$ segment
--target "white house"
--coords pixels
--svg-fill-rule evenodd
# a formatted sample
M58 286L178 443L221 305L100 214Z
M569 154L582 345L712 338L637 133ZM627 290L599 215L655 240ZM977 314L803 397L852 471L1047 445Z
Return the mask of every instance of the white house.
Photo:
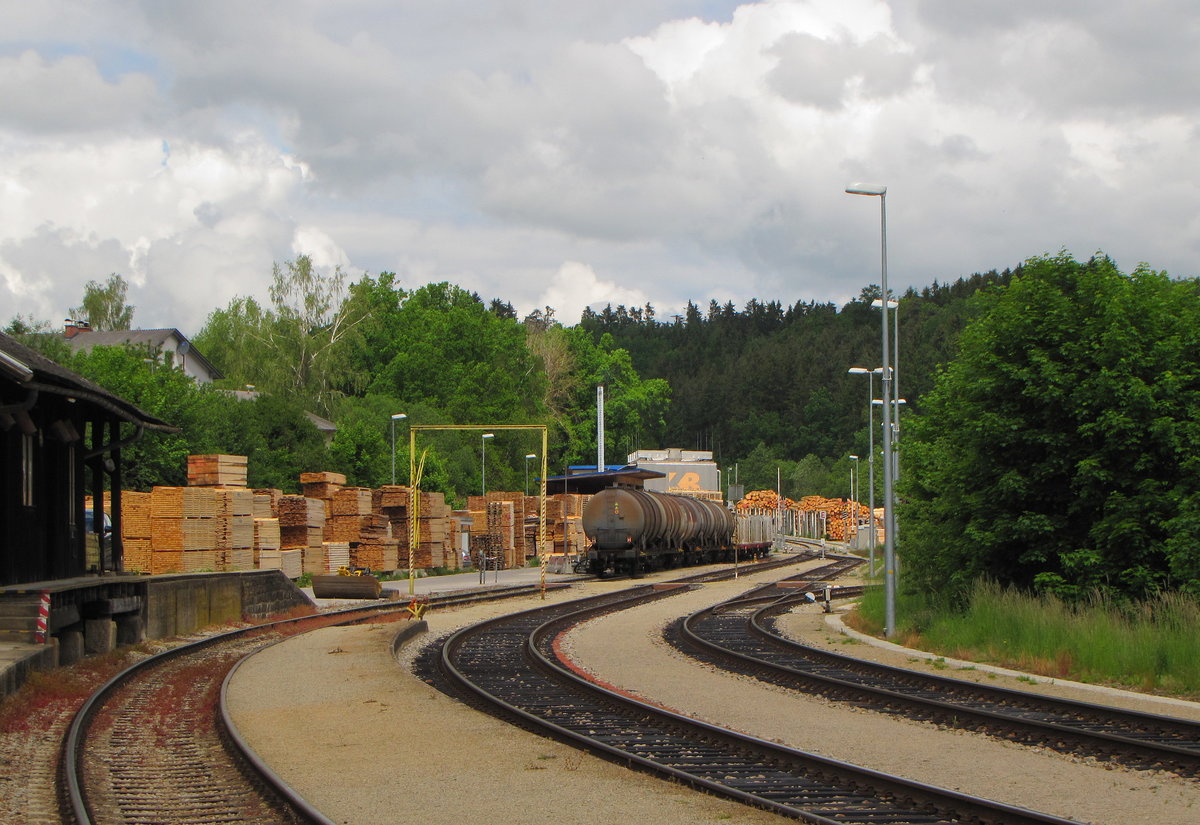
M73 351L86 351L96 346L120 346L124 345L145 346L163 363L180 367L184 373L200 383L208 383L224 377L190 342L178 329L95 331L84 321L67 321L64 336Z

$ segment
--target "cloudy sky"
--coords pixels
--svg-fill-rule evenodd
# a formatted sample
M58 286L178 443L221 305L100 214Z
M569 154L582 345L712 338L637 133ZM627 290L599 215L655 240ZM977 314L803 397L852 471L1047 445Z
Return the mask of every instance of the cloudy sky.
M718 0L338 0L161 2L157 0L0 0L0 325L19 314L58 323L81 298L86 283L119 272L129 283L136 325L198 332L209 312L244 294L265 302L273 264L303 255L356 276L394 270L408 288L443 279L527 311L549 304L567 324L587 305L652 303L662 319L691 301L808 300L844 302L879 279L879 200L843 193L856 180L886 185L890 285L922 287L1064 249L1084 258L1103 249L1127 272L1142 261L1177 276L1200 275L1200 14L1193 0L977 0L801 0L740 4Z

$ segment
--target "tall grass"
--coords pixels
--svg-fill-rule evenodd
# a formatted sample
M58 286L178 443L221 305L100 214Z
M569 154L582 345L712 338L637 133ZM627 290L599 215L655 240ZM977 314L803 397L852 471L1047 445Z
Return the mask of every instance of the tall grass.
M1052 596L1034 596L982 581L975 587L965 612L938 605L919 594L898 594L896 608L898 642L947 656L991 663L1039 674L1078 681L1123 686L1145 691L1200 698L1200 601L1182 594L1166 593L1153 600L1123 605L1098 597L1079 605L1067 604ZM870 588L853 623L865 632L881 634L884 609L882 588Z

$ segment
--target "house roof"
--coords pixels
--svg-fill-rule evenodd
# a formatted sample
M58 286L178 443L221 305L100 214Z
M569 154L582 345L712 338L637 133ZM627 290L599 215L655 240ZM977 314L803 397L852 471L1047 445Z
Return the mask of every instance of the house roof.
M11 380L19 390L34 391L76 398L90 402L131 423L142 425L148 429L174 433L180 430L141 410L97 384L60 365L4 333L0 333L0 365L4 366L0 376Z
M100 331L92 330L82 330L65 340L73 351L88 350L95 346L145 345L154 348L162 348L173 337L189 346L185 356L199 362L214 379L224 378L223 374L204 357L177 328L165 328L163 329L109 330Z

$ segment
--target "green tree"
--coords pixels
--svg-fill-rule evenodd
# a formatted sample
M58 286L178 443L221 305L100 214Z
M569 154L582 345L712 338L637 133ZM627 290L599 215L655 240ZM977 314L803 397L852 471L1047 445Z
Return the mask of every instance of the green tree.
M671 388L664 379L642 379L633 367L629 352L615 346L612 335L604 334L597 345L585 330L571 330L570 341L576 364L574 381L575 389L567 430L567 455L571 461L593 463L597 448L595 428L596 386L605 385L606 462L612 457L622 461L626 454L646 445L662 444L671 397Z
M515 319L493 314L478 298L456 286L442 283L426 285L410 294L398 311L398 321L392 346L395 356L377 372L370 391L411 401L421 400L439 409L454 423L512 423L541 415L542 376L525 342L525 332Z
M922 399L920 414L907 418L901 486L901 549L910 582L957 599L980 576L1023 587L1043 587L1070 598L1101 589L1113 595L1140 596L1165 585L1197 586L1197 549L1190 539L1182 540L1177 531L1191 523L1200 489L1197 430L1200 405L1200 305L1195 281L1174 281L1143 266L1126 276L1105 256L1081 264L1066 254L1032 259L1009 285L984 292L978 297L980 316L961 333L958 356L938 375L935 388Z
M327 452L321 435L297 403L278 396L262 396L252 401L241 401L226 391L196 383L181 370L157 365L147 366L144 350L134 347L99 346L75 355L68 366L143 410L182 430L177 434L149 434L122 449L125 487L144 491L155 485L183 486L187 481L187 455L216 453L242 455L248 457L248 484L253 487L272 487L298 493L300 472L341 469Z
M70 309L69 313L73 318L87 321L94 330L127 330L131 328L134 308L126 303L126 298L128 285L119 274L113 273L103 285L95 281L88 281L81 306Z
M301 255L295 260L273 265L272 310L264 311L252 298L236 297L225 310L211 312L204 329L195 337L196 344L228 377L227 383L236 387L252 383L259 391L283 396L328 416L334 403L345 391L361 389L365 377L351 368L350 335L365 316L366 309L361 303L346 301L345 275L338 267L329 275L319 271L308 256Z

